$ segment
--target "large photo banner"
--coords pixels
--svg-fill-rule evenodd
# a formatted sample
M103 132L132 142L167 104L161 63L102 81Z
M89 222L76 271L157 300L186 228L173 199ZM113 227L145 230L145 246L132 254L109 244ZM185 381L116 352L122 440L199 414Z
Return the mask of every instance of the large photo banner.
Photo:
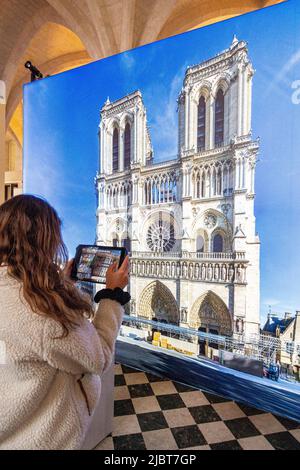
M295 0L189 32L92 63L24 86L24 192L44 197L55 207L63 222L63 235L71 258L79 244L125 247L130 255L131 272L129 289L131 299L121 331L117 351L131 365L152 370L169 367L178 380L239 398L246 392L232 387L232 380L244 381L247 373L257 388L250 401L273 411L270 397L263 403L259 393L264 387L274 387L295 398L300 392L300 300L299 295L300 251L296 244L300 239L299 133L300 87L300 3ZM295 418L300 410L286 404L276 410ZM103 285L82 283L80 287L94 295ZM210 368L210 380L203 371L197 375L199 366Z

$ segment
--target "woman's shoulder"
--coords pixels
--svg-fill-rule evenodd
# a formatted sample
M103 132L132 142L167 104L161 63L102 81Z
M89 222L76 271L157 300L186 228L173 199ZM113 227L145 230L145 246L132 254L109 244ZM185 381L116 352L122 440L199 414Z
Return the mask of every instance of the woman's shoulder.
M6 267L0 266L0 296L1 300L0 309L0 313L1 325L13 327L13 324L18 332L19 331L24 328L28 334L28 330L38 328L38 324L42 329L45 319L42 315L34 313L23 295L22 288L22 283L9 274Z
M6 265L0 265L0 286L4 287L7 285L14 286L12 285L16 286L20 285L20 282L9 274L8 271L8 269Z

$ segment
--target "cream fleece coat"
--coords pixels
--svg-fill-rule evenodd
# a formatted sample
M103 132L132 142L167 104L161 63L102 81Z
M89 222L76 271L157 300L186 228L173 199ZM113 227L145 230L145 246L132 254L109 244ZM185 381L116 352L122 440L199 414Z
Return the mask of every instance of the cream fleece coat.
M106 299L101 300L93 323L83 318L79 328L72 330L66 338L54 339L62 333L61 325L49 317L33 313L23 297L20 283L7 274L7 267L0 267L0 340L4 341L6 346L6 363L0 366L0 449L80 449L91 421L91 417L101 393L101 376L113 359L115 342L121 323L124 309L118 302Z

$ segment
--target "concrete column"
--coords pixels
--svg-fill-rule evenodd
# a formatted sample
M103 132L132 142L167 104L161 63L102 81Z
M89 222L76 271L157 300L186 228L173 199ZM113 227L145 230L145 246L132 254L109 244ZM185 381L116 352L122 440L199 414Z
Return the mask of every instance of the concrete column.
M248 98L248 103L247 122L247 133L249 133L251 129L251 119L252 101L252 74L250 71L250 74L247 79L247 83L248 95L247 100Z
M103 125L102 122L99 126L99 132L98 130L99 140L99 173L104 173L104 167L103 150L104 152L103 143L103 138L104 134L103 129Z
M142 125L142 135L143 139L142 150L142 159L143 165L146 165L146 156L147 150L146 146L147 136L147 128L146 115L144 111L142 120L143 124Z
M210 136L209 132L210 126L210 97L208 97L205 101L205 150L208 150L210 147ZM197 146L197 134L196 136L196 148ZM197 110L197 117L198 115L198 108ZM196 124L196 129L198 129L197 125Z
M211 95L208 101L209 122L209 131L208 129L209 143L208 148L211 149L215 148L214 147L214 99L212 95Z
M246 68L244 68L243 73L243 102L242 121L242 134L245 135L248 133L247 125L248 117L248 90L247 75L248 73Z
M243 95L243 74L242 69L243 68L239 67L238 74L238 120L237 133L239 137L242 133L242 115L243 109L242 105Z
M102 134L103 138L102 147L103 154L101 158L102 158L103 168L102 172L106 174L111 173L112 169L112 151L110 151L110 140L108 135L108 131L106 126L103 122L103 129Z
M190 136L189 140L191 149L193 146L197 151L197 124L198 106L195 102L193 98L191 96L190 100L189 111L189 132Z
M132 164L135 160L135 154L134 156L135 151L134 144L135 132L134 121L130 126L130 161Z
M124 128L120 128L119 133L119 171L123 171L124 169Z
M135 109L134 118L134 143L133 147L134 149L134 154L133 161L136 162L137 162L137 108Z
M103 188L102 184L98 182L98 208L103 209Z
M224 96L224 145L228 145L229 141L229 134L230 118L230 114L231 110L230 105L230 93L231 89L229 88L226 92Z
M253 193L254 193L254 174L255 166L254 164L250 164L250 192Z
M0 80L0 204L4 203L4 197L5 175L5 142L6 120L6 89L4 81Z
M188 168L187 173L187 196L191 197L191 168Z
M185 94L185 150L188 150L189 148L189 98L188 91L186 91Z
M137 203L140 199L142 201L142 205L145 205L146 203L146 197L145 188L146 186L144 182L139 182L138 185L138 194Z
M184 197L187 196L187 171L185 168L183 171L183 195Z

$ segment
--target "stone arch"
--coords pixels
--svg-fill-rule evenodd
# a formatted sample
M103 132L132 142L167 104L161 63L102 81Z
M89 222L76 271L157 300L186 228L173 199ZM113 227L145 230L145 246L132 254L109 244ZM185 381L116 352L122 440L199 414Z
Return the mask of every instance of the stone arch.
M155 280L148 285L142 292L140 297L139 308L138 312L139 316L145 317L151 320L154 316L159 320L166 320L170 323L175 324L179 324L179 310L178 305L172 293L162 282Z
M228 73L224 73L217 80L212 88L212 93L215 99L219 89L221 89L223 91L224 97L230 85L230 76Z
M134 116L132 112L126 111L120 118L120 127L125 128L125 126L128 122L129 123L131 127L132 126L134 122Z
M189 327L197 329L200 327L208 327L217 330L222 335L231 335L233 331L232 322L232 318L228 308L224 302L220 297L210 290L206 292L195 301L192 307L189 320Z
M80 51L76 52L73 52L63 55L39 65L40 70L47 70L47 74L51 75L57 73L63 69L68 69L89 63L91 59L86 51ZM11 89L7 103L6 112L6 126L8 126L15 111L22 98L23 88L22 88L25 80L25 76L23 76Z
M108 122L107 126L108 132L109 133L112 135L115 128L117 128L119 132L120 130L120 119L116 116L115 116Z
M197 105L202 95L204 98L206 102L210 96L211 92L211 84L209 81L205 80L203 81L193 87L191 95L193 100Z
M195 247L194 251L196 252L200 251L205 252L203 253L209 252L209 238L206 230L202 228L198 228L195 233ZM203 248L201 251L200 246L200 238L198 237L202 237L203 241Z
M220 0L217 2L209 2L209 8L205 9L201 9L201 18L199 18L199 5L196 1L188 9L185 3L177 2L175 8L170 13L159 33L156 39L162 39L171 34L173 30L176 30L177 34L179 34L189 30L202 27L235 16L259 9L258 2L254 0L243 0L243 3L239 0ZM266 0L262 0L260 7L264 7L271 3Z
M16 71L21 59L25 53L30 42L44 24L48 22L56 23L68 27L64 21L53 8L48 5L39 11L24 24L22 29L17 37L6 61L6 65L2 73L3 79L6 83L7 89L7 95L10 90Z
M223 213L215 209L211 208L203 211L198 214L197 215L194 222L192 226L192 230L193 238L197 237L196 236L197 230L202 227L206 229L210 234L214 231L218 229L223 230L227 237L230 239L232 235L232 228L230 222L226 218ZM214 226L210 228L206 226L205 221L206 216L210 216L211 215L215 216L216 222Z
M223 252L227 252L229 251L231 234L222 227L219 226L214 229L210 236L211 244L210 251L213 252L214 250L213 248L214 238L216 235L220 235L222 237L223 241Z
M29 59L32 45L32 41L37 41L44 28L55 27L61 28L60 36L56 36L63 43L65 32L71 33L78 40L80 40L84 49L70 52L62 53L56 57L52 57L47 61L34 60L34 64L46 75L52 75L87 63L91 61L93 57L87 43L89 39L85 31L78 27L73 28L50 6L37 11L35 15L26 22L19 35L17 36L3 71L3 78L6 82L7 90L6 119L6 131L12 123L16 133L21 134L21 130L18 130L18 125L22 130L22 104L23 84L28 81L28 71L23 70L21 74L18 67L22 58L29 53ZM19 142L22 142L22 136L18 135Z

